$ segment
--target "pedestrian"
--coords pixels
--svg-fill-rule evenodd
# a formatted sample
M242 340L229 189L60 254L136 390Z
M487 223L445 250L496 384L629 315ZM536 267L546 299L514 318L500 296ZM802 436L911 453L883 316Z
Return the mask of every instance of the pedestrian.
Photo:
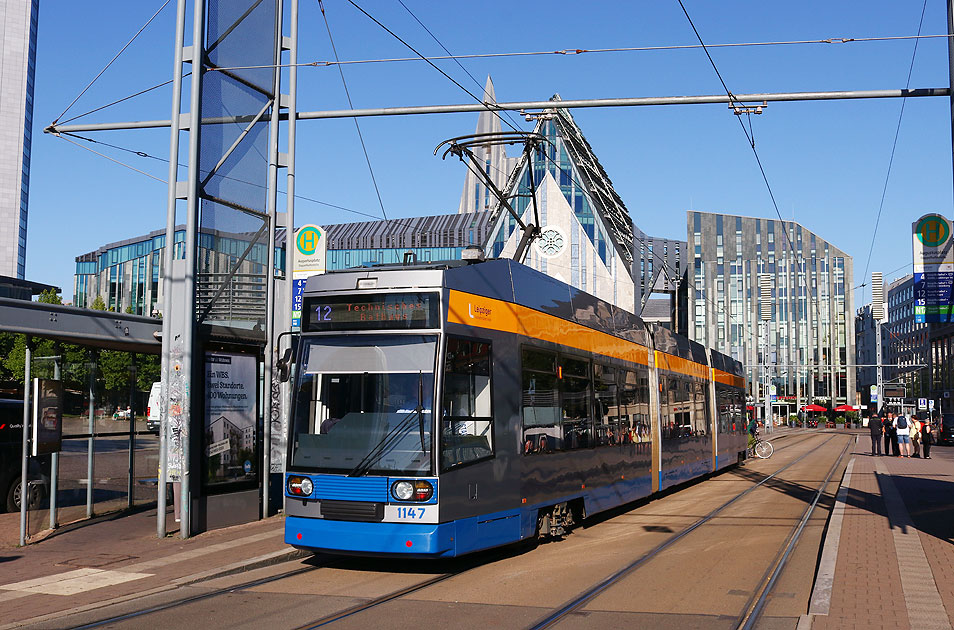
M933 442L932 428L929 418L926 418L921 427L921 442L923 449L923 454L925 459L930 459L930 449Z
M901 455L896 424L897 419L895 414L891 413L890 416L890 424L886 428L890 435L892 456L897 457Z
M886 413L886 416L882 423L883 427L882 434L883 432L884 452L884 456L891 456L892 452L891 448L893 443L891 437L891 428L893 420L890 413Z
M894 426L897 433L897 442L899 445L902 457L906 458L910 458L911 454L911 442L909 425L909 421L903 413L898 414L894 422Z
M883 427L882 422L877 415L872 415L869 420L868 426L869 428L872 448L871 452L872 456L881 456L881 445L883 434Z
M912 457L920 458L920 446L921 424L916 415L912 415L909 422L909 431L913 452Z

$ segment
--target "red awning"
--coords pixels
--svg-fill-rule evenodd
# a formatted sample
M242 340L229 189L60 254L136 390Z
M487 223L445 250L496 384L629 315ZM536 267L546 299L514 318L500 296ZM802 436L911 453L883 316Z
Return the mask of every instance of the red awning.
M802 407L802 411L813 412L826 411L826 408L819 405L811 404Z
M848 405L840 405L834 408L834 412L841 412L856 411L856 408L852 406Z

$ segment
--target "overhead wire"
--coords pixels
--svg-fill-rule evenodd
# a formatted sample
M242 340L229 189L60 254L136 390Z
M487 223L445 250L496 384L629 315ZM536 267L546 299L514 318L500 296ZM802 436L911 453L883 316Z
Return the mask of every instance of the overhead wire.
M741 117L737 116L740 126L750 146L757 163L774 208L783 229L793 260L796 264L796 288L801 288L797 282L801 267L806 264L803 256L797 253L787 228L785 221L782 217L772 188L754 142L754 137L749 134ZM730 100L730 104L735 101L735 97L731 90L729 89L684 4L682 0L677 0L711 65ZM817 309L818 305L812 293L811 287L806 287L806 294L809 300ZM800 296L796 294L796 300L800 302Z
M478 88L481 88L480 83L449 50L437 37L402 0L399 1L401 5L411 16L431 37L447 54L447 59L453 59L463 72L467 74ZM510 112L504 110L503 114L508 118L504 120L499 110L492 110L492 114L501 122L510 127L513 131L518 132L522 131L514 121ZM491 162L489 166L506 180L510 174L506 172L496 164Z
M142 90L111 102L70 118L63 121L55 121L51 124L66 124L73 121L93 113L100 111L129 100L170 84L174 81L172 79ZM182 80L191 75L191 71L182 75Z
M633 47L619 47L592 49L570 48L556 50L503 52L499 53L481 53L437 56L366 59L337 61L319 60L294 64L277 64L223 67L211 70L258 69L280 67L327 67L335 65L344 65L453 60L500 58L555 55L560 56L572 56L590 53L594 54L690 50L703 48L695 43L684 45L668 45ZM819 39L754 42L743 42L707 44L708 48L758 47L804 45L829 45L922 39L934 39L949 38L946 34L931 35L867 37L835 37Z
M55 125L69 110L90 88L127 49L172 0L166 0L160 7L119 51L70 103L56 119L51 124Z
M447 54L449 59L453 59L458 66L465 72L479 88L481 83L464 67L459 58L455 57L449 50L425 24L407 6L402 0L398 0L401 5L412 17L434 40ZM505 114L509 122L507 123L513 131L520 131L513 119L511 114L508 110ZM493 111L502 122L507 122L502 120L500 111Z
M162 179L151 174L136 168L130 165L87 147L82 145L75 141L67 137L61 135L60 137L70 143L80 148L104 158L119 165L148 177L164 184L169 184L166 180Z
M897 146L907 97L902 97L899 115L891 150L878 211L864 271L863 278L867 279L874 247L886 196L887 189ZM906 81L906 88L909 88L918 49L918 41L916 39ZM925 15L927 0L924 0L922 8L918 30L920 35ZM861 296L864 302L864 289Z
M97 144L128 153L142 158L155 160L168 164L168 158L156 156L143 151L133 149L83 136L70 132L61 132L53 135L79 147L135 172L139 173L167 185L167 180L156 177L133 166L102 153L91 149L71 140L71 138L93 144ZM296 193L294 199L310 202L372 219L381 220L377 215L320 200ZM216 174L215 177L248 185L259 188L267 189L266 185L237 178L226 175ZM405 218L392 218L386 220L394 224L412 228L417 227L417 223ZM276 189L277 194L288 195L286 190ZM436 234L433 230L419 233L425 235ZM187 164L179 163L180 167L187 167Z
M350 4L414 53L420 58L476 101L476 102L484 105L488 111L495 111L491 106L475 95L422 54L393 31L370 14L360 6L353 0L347 0Z
M384 220L388 218L380 191L359 123L356 117L353 120L369 171L371 180L374 187ZM320 11L324 21L333 53L336 59L338 59L338 55L328 20L322 0L317 0ZM339 64L338 68L347 100L350 108L354 109L353 104L345 77L341 66Z
M377 24L395 38L418 55L422 59L426 61L439 72L444 76L467 94L473 98L479 103L483 103L483 101L461 85L461 84L451 77L446 73L435 65L429 61L420 53L392 31L375 18L369 14L365 11L352 0L348 0L353 6ZM647 247L648 251L660 260L665 268L667 268L671 271L675 272L676 277L679 278L680 276L677 270L672 269L670 265L659 254L654 251L652 247ZM507 123L510 127L516 131L520 131L516 127L509 123L509 121L504 121L496 110L489 110L499 117L501 121ZM571 177L580 188L582 191L586 188L576 179L574 174L570 173ZM545 151L543 153L544 158L548 160L552 160ZM644 244L648 244L641 239L637 238L634 232L634 238ZM471 79L479 84L473 76L471 76ZM705 298L706 300L711 302L711 298ZM735 323L739 323L737 319ZM425 28L430 34L430 31ZM528 168L531 167L528 163ZM733 319L730 314L730 319ZM715 306L714 302L711 303ZM411 12L408 10L409 14ZM419 24L421 22L418 20ZM471 73L466 73L469 75ZM442 48L444 48L442 44Z

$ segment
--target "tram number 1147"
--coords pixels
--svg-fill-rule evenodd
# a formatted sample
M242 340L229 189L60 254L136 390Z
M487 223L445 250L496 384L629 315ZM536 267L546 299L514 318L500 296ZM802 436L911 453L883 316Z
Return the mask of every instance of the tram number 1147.
M405 507L397 507L398 518L414 520L423 519L425 512L425 508Z
M437 523L438 509L437 505L421 506L403 506L387 505L385 508L385 522L404 522Z

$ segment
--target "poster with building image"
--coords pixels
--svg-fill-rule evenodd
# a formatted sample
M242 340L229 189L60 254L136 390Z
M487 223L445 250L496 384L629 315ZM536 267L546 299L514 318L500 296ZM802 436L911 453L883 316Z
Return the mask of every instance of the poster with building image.
M36 378L33 383L33 415L32 438L32 456L57 452L61 451L62 421L62 408L63 392L62 381Z
M254 479L259 470L257 440L257 381L258 361L255 355L220 352L206 353L205 367L206 375L205 424L204 429L205 484L212 485Z

